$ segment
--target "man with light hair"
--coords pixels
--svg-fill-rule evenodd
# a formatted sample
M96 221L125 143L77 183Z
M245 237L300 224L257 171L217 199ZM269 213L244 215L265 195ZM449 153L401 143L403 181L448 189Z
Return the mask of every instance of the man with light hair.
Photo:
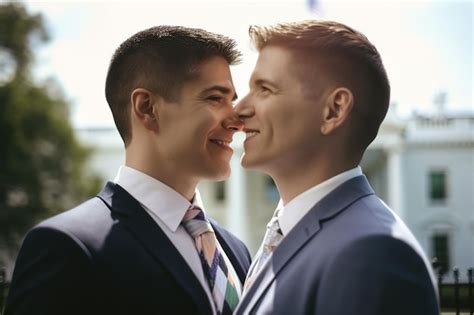
M327 21L305 21L266 27L250 27L250 36L260 55L249 82L250 92L237 104L236 111L244 122L246 135L242 164L245 168L262 171L272 177L282 198L268 226L263 243L252 264L244 286L244 295L236 311L237 314L307 314L330 315L345 314L376 315L439 315L434 276L429 263L419 244L401 219L375 195L359 165L365 151L376 136L388 109L390 94L390 85L379 53L364 35L343 24Z

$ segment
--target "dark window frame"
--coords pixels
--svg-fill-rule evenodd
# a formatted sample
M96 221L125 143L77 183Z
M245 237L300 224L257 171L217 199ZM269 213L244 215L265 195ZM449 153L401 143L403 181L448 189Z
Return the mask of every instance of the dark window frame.
M226 190L226 181L219 181L214 183L214 197L216 201L221 202L225 202L227 197Z
M437 168L435 169L430 169L428 173L428 184L427 191L429 203L433 205L444 205L447 203L449 196L449 175L446 169Z
M432 252L432 256L437 258L437 262L439 266L441 274L444 274L450 270L451 266L451 253L450 242L451 236L447 233L436 233L432 235L430 239Z

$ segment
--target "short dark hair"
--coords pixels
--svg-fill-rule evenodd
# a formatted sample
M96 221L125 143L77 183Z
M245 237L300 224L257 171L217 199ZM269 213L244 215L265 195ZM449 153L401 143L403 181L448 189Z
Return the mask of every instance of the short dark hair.
M137 33L122 43L115 52L110 63L106 79L105 92L107 101L110 107L117 128L126 147L132 139L130 123L130 94L137 87L145 88L170 101L178 100L181 89L185 82L195 77L197 68L201 63L214 56L222 56L231 66L240 62L241 54L236 48L236 42L228 37L199 29L176 26L163 25L150 28Z
M304 75L307 83L311 84L311 78L307 77L314 75L311 71L312 63L323 70L324 79L332 80L335 84L347 86L354 95L355 101L353 110L357 121L353 121L355 142L360 145L360 149L364 150L375 139L379 128L387 112L390 98L390 84L380 54L372 43L361 33L343 24L334 21L312 20L278 24L274 26L250 26L249 33L252 41L259 52L266 46L274 45L286 48L302 57L305 63L295 62L295 67L302 72L311 72ZM321 76L321 72L316 74ZM310 86L309 90L313 90Z

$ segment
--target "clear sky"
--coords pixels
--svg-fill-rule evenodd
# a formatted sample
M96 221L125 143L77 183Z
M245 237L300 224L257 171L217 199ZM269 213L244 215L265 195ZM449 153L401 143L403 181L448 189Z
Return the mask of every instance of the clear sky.
M43 14L52 37L51 42L37 50L35 74L39 79L53 77L59 82L72 106L72 122L76 127L97 126L112 126L113 122L104 94L104 83L110 57L121 42L136 32L158 24L182 25L202 28L232 37L238 41L239 47L244 52L244 62L232 69L235 85L239 96L247 92L247 83L258 54L249 47L247 31L250 24L269 24L313 18L321 18L339 21L363 32L375 45L382 55L392 86L392 102L396 103L398 111L403 117L412 111L428 112L433 110L433 98L437 93L447 92L446 108L451 111L474 112L473 83L473 0L392 1L388 0L356 1L318 0L314 12L309 9L308 0L229 0L192 1L188 0L146 1L35 1L26 1L29 12Z

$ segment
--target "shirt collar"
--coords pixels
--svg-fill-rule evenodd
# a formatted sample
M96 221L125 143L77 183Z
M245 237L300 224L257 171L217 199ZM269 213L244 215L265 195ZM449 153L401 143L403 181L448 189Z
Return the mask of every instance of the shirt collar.
M310 211L312 207L340 185L352 178L362 175L362 171L359 166L339 174L315 186L314 186L303 192L290 201L287 205L283 205L281 198L277 207L278 219L283 235L287 235L296 224Z
M183 196L162 182L142 172L127 166L121 166L114 180L115 183L122 187L131 195L143 206L149 210L161 220L171 231L175 232L179 226L187 210L193 205L197 206L204 211L203 204L199 191L196 189L192 204Z

